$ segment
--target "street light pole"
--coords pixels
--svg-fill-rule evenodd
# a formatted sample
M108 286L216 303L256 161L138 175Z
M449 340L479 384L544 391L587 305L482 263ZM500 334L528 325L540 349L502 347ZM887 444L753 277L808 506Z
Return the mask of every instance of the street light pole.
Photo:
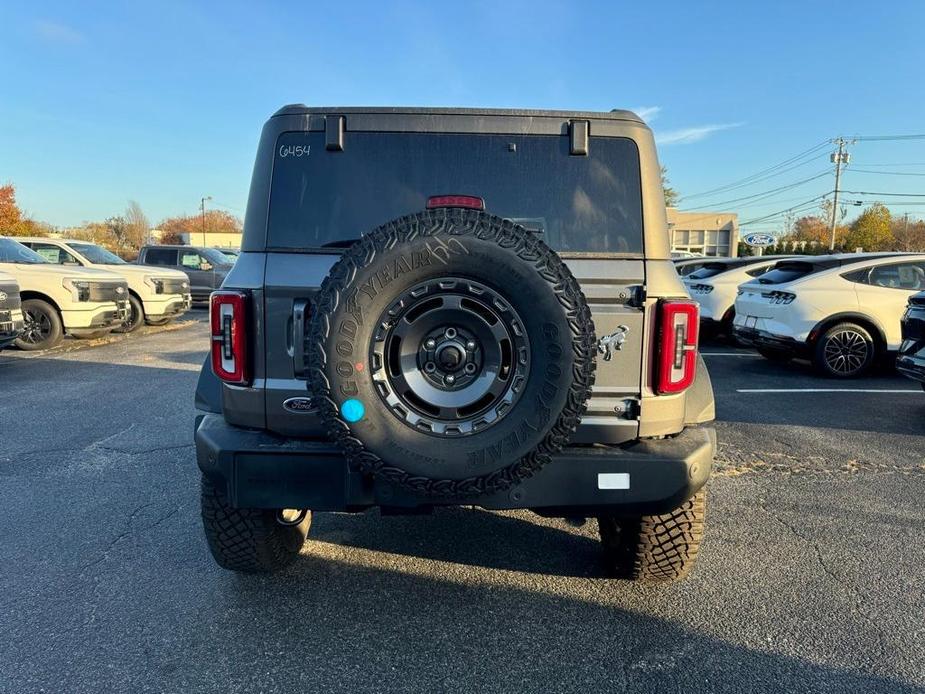
M201 222L202 244L206 246L205 235L206 228L205 223L205 202L213 200L211 196L205 196L201 198L200 210L201 208Z

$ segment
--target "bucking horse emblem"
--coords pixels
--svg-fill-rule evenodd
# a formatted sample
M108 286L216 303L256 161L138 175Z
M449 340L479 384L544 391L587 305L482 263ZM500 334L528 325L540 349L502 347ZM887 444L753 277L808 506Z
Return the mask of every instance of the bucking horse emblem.
M614 332L599 339L597 345L597 350L599 354L603 355L603 361L611 361L614 350L621 351L630 327L620 324Z

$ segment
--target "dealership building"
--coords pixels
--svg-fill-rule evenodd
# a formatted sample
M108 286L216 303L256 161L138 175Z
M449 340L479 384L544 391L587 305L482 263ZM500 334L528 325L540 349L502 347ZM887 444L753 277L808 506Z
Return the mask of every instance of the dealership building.
M737 255L739 237L738 218L736 213L703 211L685 212L670 207L666 210L672 250L701 254L706 256L733 257Z

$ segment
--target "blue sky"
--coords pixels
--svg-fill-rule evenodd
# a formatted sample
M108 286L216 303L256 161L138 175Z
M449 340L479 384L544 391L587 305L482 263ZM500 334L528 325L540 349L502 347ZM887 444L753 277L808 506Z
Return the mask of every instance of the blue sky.
M925 41L925 3L577 2L355 2L342 4L266 2L6 2L0 7L0 69L5 87L0 98L0 181L15 182L21 206L35 218L66 226L119 213L130 199L138 200L154 223L167 215L195 212L202 194L237 213L244 208L257 138L263 121L282 104L296 102L320 105L419 105L589 109L632 108L647 114L660 142L660 156L681 194L692 195L743 178L838 135L925 134ZM925 193L925 176L862 173L862 170L925 174L925 139L894 142L858 142L843 188L874 192ZM747 220L798 204L833 188L827 175L764 200L720 205ZM683 207L708 205L790 184L827 169L829 149L821 149L800 166L747 188L689 200ZM925 205L894 207L920 217Z

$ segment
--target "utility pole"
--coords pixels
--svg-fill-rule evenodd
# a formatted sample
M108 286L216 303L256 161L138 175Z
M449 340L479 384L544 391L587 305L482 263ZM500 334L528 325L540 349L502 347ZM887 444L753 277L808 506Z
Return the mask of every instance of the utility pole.
M205 236L206 227L205 224L205 202L213 200L211 196L205 196L201 198L200 210L201 208L201 221L202 241L202 245L206 245ZM837 188L837 182L836 185Z
M850 162L850 155L845 149L848 143L844 138L838 137L832 142L838 145L838 151L830 156L830 161L835 164L835 181L831 222L831 229L830 250L834 250L835 246L836 232L838 209L838 201L841 169L842 165Z

